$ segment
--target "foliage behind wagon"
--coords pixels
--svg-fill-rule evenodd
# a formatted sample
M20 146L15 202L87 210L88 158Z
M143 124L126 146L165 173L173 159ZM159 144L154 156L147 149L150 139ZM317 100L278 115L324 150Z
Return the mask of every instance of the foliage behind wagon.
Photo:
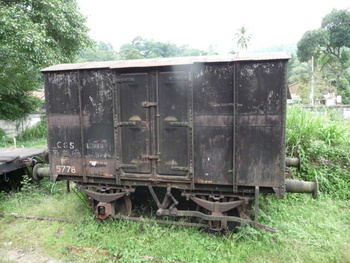
M319 188L321 192L339 198L346 199L350 198L350 122L340 118L334 110L324 108L316 110L308 110L298 106L293 106L288 108L286 137L287 155L301 158L301 168L296 175L304 180L311 180L316 176L319 181Z

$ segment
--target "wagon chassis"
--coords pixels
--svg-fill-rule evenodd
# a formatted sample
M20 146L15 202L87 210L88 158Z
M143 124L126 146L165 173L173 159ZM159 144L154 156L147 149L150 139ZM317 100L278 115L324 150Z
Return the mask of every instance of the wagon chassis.
M179 210L176 206L181 203L176 199L172 193L173 188L168 186L163 198L159 199L153 187L148 184L148 189L157 207L156 216L160 217L163 216L174 218L178 218L182 217L189 218L196 218L200 220L200 223L196 223L161 220L156 220L156 222L170 224L203 227L207 227L214 231L229 230L234 230L238 226L243 226L248 224L257 228L262 228L271 232L277 232L274 228L258 223L259 210L258 205L259 187L255 187L255 191L254 195L247 195L245 196L236 194L219 192L217 193L202 191L183 190L181 196L186 198L186 201L193 201L197 206L197 210ZM92 201L91 203L94 208L97 218L102 219L111 218L132 220L133 221L148 221L144 218L130 217L132 208L131 202L129 196L136 191L134 188L115 189L105 189L106 192L117 192L113 193L97 192L88 187L86 187L78 184L77 188L88 196ZM258 200L254 202L254 221L250 219L252 205L254 200ZM236 211L236 215L227 215L230 212ZM115 211L119 208L119 212Z

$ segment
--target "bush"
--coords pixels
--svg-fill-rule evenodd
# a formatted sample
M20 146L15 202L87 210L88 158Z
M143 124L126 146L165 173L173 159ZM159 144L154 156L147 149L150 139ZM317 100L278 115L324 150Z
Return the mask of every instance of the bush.
M46 119L44 116L39 123L31 127L25 129L24 133L16 138L20 141L25 141L35 139L46 138L47 136L47 126Z
M306 110L299 106L292 106L288 108L287 117L286 144L287 156L300 157L302 162L301 168L297 175L302 179L310 181L313 177L318 176L320 191L331 196L345 199L350 198L350 143L349 124L337 117L332 110L326 109L316 112Z

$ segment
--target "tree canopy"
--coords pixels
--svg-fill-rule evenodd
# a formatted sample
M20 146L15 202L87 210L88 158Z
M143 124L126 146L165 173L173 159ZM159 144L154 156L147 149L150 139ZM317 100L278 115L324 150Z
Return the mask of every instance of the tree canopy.
M246 27L245 26L241 26L243 27L238 28L236 33L234 34L234 38L235 38L237 42L236 44L238 49L240 50L247 49L252 36L250 35L252 34L248 34L248 31Z
M339 10L333 9L332 12L327 15L322 19L321 28L305 32L298 44L297 56L300 62L308 62L313 56L318 64L315 66L318 66L322 72L322 77L327 81L337 88L337 94L342 95L344 103L350 103L350 90L348 72L350 65L350 14L349 10Z
M131 43L123 44L120 48L119 55L120 59L142 59L146 58L169 57L180 57L189 56L210 55L218 54L213 47L209 47L209 51L205 51L191 48L187 45L179 46L179 47L175 44L167 42L167 43L150 40L138 36L133 39Z
M77 62L102 61L110 61L117 60L117 55L113 48L113 47L110 43L106 43L101 41L97 43L92 47L88 47L81 51L78 57Z
M31 96L30 91L35 90L42 85L41 77L39 71L43 67L54 64L72 62L78 54L80 50L92 43L87 35L88 29L85 24L86 19L80 14L75 0L18 0L14 1L0 1L0 58L1 62L0 67L0 119L5 119L12 120L21 118L36 108L38 102L35 98Z

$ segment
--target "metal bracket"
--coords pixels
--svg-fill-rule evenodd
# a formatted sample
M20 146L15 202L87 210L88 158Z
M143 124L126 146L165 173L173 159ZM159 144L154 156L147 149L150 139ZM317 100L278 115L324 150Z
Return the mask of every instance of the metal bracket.
M226 202L218 202L220 201L213 202L196 197L192 196L190 196L190 199L199 205L208 210L214 212L220 212L220 213L228 211L241 205L245 203L245 200L241 200Z
M125 192L121 192L117 193L109 194L100 193L93 191L85 189L79 189L83 192L90 197L100 202L109 203L118 199L122 197L126 194Z
M168 208L172 210L178 203L178 202L175 198L171 193L171 187L167 187L167 191L161 204L152 186L149 185L148 187L151 194L159 209L166 209L166 208L170 203L169 197L173 203L173 204Z

